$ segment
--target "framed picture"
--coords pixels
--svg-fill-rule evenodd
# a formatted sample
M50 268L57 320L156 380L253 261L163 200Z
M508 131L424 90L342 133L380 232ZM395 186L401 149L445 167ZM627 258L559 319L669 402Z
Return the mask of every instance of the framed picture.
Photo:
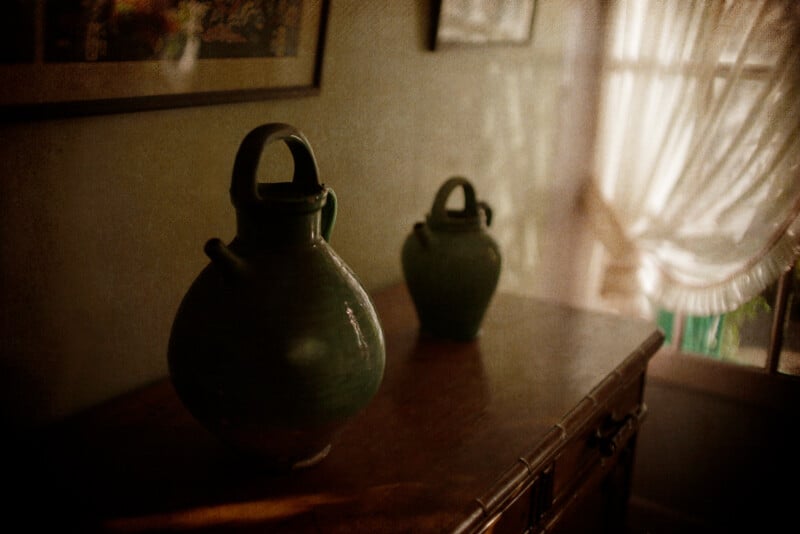
M531 40L536 0L440 0L435 18L435 25L433 41L433 49L439 49L451 46L501 44L525 44Z
M12 0L4 5L4 16L0 24L0 110L3 118L27 118L119 112L255 100L276 97L314 94L319 91L328 0Z

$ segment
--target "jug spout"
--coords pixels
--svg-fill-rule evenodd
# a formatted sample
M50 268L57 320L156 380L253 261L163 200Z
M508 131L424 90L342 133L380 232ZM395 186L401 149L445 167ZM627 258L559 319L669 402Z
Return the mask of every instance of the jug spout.
M239 280L245 277L248 270L246 262L238 256L218 238L212 238L205 244L204 251L211 260L214 265L221 270L224 276L232 280Z
M426 225L421 222L416 222L413 227L413 232L416 237L419 241L423 248L428 249L430 246L430 240L426 230Z

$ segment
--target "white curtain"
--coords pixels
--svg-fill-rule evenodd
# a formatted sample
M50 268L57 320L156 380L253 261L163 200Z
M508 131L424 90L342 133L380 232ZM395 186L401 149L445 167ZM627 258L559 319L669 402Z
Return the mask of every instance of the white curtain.
M607 21L595 171L585 199L611 259L605 272L605 287L620 286L619 279L635 277L639 294L655 307L702 316L730 311L761 292L794 262L800 252L800 2L769 0L757 1L619 0L610 5Z

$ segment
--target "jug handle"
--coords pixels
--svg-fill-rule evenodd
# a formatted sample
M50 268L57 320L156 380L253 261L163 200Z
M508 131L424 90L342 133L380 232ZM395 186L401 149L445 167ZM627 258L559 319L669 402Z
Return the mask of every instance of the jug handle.
M330 244L331 233L333 229L336 219L338 207L338 201L335 193L333 189L329 187L326 187L327 193L327 197L321 211L321 232L323 239Z
M484 212L486 227L491 226L492 220L492 210L490 206L486 202L480 201L477 205L478 208Z
M325 189L319 180L319 173L314 154L308 141L302 133L290 125L281 123L271 123L257 127L248 133L239 146L234 163L230 192L232 203L237 209L260 203L262 199L259 194L256 173L263 150L267 144L278 141L284 141L292 153L294 163L294 173L292 182L311 194L321 194Z
M438 220L445 220L450 217L446 209L446 203L451 193L458 187L462 187L464 194L464 206L463 213L471 217L478 216L478 206L474 189L468 180L462 177L452 177L445 182L440 188L434 200L431 212L431 218Z

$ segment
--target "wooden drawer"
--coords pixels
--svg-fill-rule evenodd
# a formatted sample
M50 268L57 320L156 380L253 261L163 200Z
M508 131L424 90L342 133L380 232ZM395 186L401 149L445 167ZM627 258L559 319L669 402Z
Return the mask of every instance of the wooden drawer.
M487 497L479 500L484 510L490 509L495 511L481 532L502 533L536 532L558 530L559 525L570 523L576 507L587 498L598 497L600 484L611 472L630 460L621 456L632 444L646 410L642 402L644 374L644 369L628 374L625 382L622 374L614 374L598 386L546 436L538 453L524 459L506 474L487 495L491 496L506 495L502 501ZM534 475L529 468L534 465L542 465L543 469ZM590 526L594 528L604 522L589 518ZM623 472L628 468L627 464L621 467ZM546 460L541 464L535 457Z
M622 473L622 478L627 478L632 460L632 451L639 426L646 415L646 407L642 402L644 373L627 384L598 411L585 419L585 423L567 443L556 457L553 466L554 478L552 510L537 527L536 531L557 532L594 532L607 531L606 522L612 519L608 507L624 507L627 499L628 479L615 486L616 494L601 495L600 485L615 470ZM594 512L587 512L584 501L595 501ZM581 525L576 531L575 524Z
M483 531L484 533L501 534L521 533L529 531L548 511L552 503L552 495L553 471L551 467L541 473L531 481L524 483L520 492L506 507L499 511L495 517Z
M634 434L639 425L643 376L641 375L621 389L601 410L591 405L594 401L587 396L577 410L585 409L587 413L595 412L593 416L585 417L583 422L577 421L581 427L556 457L554 472L554 503L557 503L568 495L587 470L593 466L616 454ZM576 411L574 417L579 420L581 413Z

